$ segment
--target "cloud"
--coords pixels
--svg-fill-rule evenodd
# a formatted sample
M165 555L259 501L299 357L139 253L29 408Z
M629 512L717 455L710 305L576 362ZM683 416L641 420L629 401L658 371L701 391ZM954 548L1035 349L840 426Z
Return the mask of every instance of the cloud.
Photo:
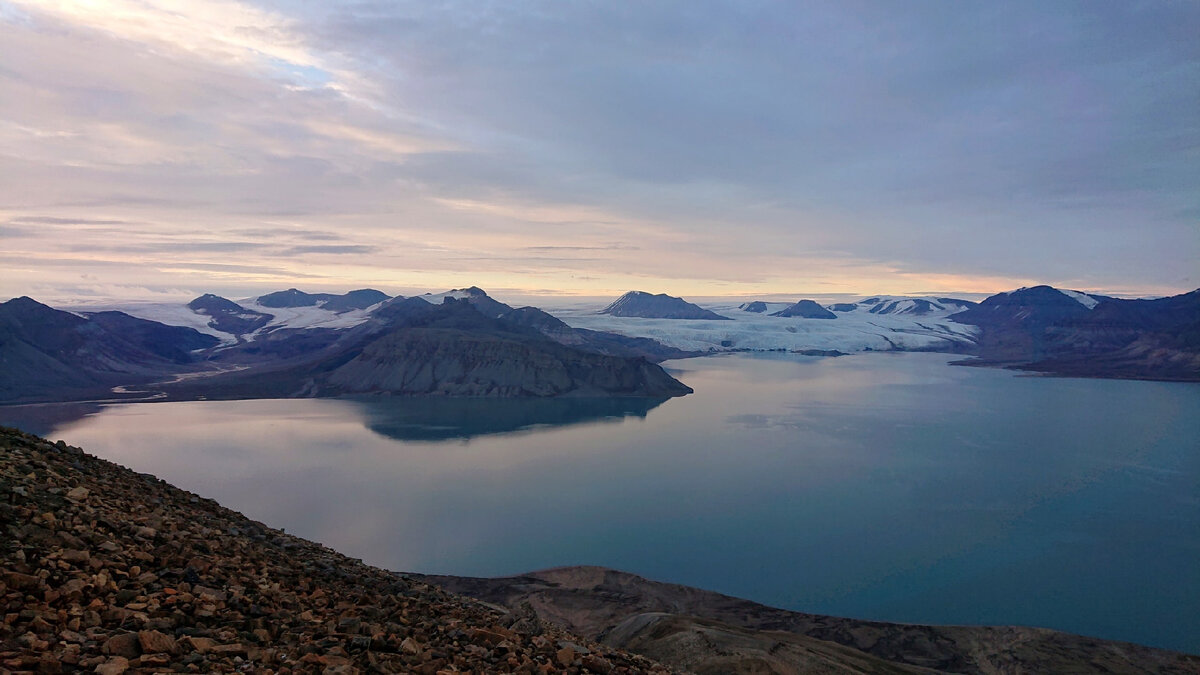
M292 246L276 254L284 256L299 256L311 254L340 255L366 255L376 251L378 247L366 245L308 245L304 246Z
M504 288L563 287L600 294L642 279L678 293L764 292L834 285L864 292L1061 279L1079 286L1185 290L1196 285L1200 119L1200 54L1194 38L1200 14L1195 4L1045 3L868 5L821 1L802 5L670 2L632 5L527 2L487 5L471 2L317 3L156 0L19 2L0 10L0 99L14 101L0 121L0 217L9 250L18 260L86 258L158 266L172 256L178 279L156 278L154 287L277 283L295 257L329 256L303 273L334 283L452 285L475 273ZM32 278L22 266L0 269L4 289ZM245 268L237 282L215 267L224 255Z

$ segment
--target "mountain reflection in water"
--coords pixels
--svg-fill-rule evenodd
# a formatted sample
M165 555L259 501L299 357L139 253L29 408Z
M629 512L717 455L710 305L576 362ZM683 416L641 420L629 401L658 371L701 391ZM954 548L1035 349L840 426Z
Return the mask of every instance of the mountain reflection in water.
M476 436L526 431L542 427L560 427L594 422L619 421L628 417L644 418L648 412L668 400L664 398L626 397L594 398L462 398L432 397L366 397L349 399L362 415L365 426L377 434L398 440L421 441L466 440Z

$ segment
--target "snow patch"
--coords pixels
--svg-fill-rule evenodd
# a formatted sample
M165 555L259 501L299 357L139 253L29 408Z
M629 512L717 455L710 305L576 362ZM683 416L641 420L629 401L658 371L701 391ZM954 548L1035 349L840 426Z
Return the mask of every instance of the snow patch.
M1078 291L1063 289L1056 289L1062 294L1075 300L1090 310L1099 304L1099 300L1089 295Z

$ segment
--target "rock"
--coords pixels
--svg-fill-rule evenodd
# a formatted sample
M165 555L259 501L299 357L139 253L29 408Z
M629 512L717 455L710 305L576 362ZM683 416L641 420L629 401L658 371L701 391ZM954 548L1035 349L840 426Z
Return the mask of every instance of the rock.
M89 490L84 487L75 487L66 493L66 498L76 502L85 501L89 495Z
M139 635L135 633L124 633L122 634L114 635L104 642L102 649L104 654L124 657L128 659L136 658L140 653Z
M203 637L189 636L179 641L180 647L185 650L189 649L200 654L207 654L216 644L215 640Z
M418 643L409 636L402 641L399 647L401 652L409 654L419 654L424 650L419 643Z
M143 652L151 654L160 653L166 653L173 654L177 652L178 648L175 639L156 630L145 630L138 633L138 642Z
M576 654L575 650L568 646L562 648L556 652L556 658L559 664L565 667L569 666L576 660Z
M94 672L100 675L120 675L129 669L129 660L120 656L114 656L103 663L95 667Z

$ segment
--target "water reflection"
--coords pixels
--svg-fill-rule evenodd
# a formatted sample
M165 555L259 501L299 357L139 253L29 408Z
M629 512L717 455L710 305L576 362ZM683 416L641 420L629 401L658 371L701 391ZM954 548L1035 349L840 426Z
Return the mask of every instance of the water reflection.
M103 409L103 405L96 403L49 403L45 404L13 405L0 406L0 425L18 428L28 433L46 437L55 430L90 415L98 413Z
M628 417L643 418L652 410L668 399L662 398L512 398L506 399L484 398L460 398L373 397L349 399L358 409L367 428L380 435L401 441L431 441L464 440L477 436L525 431L548 427L562 427L593 422L618 422Z

